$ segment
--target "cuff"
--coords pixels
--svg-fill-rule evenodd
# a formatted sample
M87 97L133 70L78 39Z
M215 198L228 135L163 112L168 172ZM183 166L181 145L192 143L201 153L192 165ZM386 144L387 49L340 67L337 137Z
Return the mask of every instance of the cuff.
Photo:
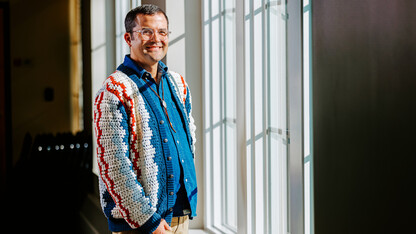
M140 228L143 232L144 233L153 233L157 228L160 224L161 220L161 216L155 212L149 219L146 223L144 223Z

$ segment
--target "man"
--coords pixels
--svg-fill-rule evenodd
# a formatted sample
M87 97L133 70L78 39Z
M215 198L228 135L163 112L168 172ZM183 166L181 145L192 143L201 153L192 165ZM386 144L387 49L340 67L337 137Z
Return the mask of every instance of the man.
M106 79L95 100L94 107L94 120L97 139L97 155L100 174L99 179L101 204L108 221L110 231L117 233L175 233L187 233L189 218L196 216L197 190L194 162L195 127L191 112L191 98L188 86L181 75L168 70L167 66L160 61L167 53L169 36L167 15L158 7L153 5L143 5L132 10L126 15L125 24L126 31L124 38L130 48L130 54L125 56L124 62Z

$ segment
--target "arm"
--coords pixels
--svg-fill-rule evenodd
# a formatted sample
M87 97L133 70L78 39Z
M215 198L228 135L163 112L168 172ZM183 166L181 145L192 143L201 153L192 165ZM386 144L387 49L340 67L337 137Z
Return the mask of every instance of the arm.
M185 107L189 120L189 129L191 134L192 140L192 150L193 154L195 154L195 150L196 134L195 136L196 127L194 119L192 115L192 102L191 93L189 88L190 87L186 85L187 93L186 91Z
M117 95L108 91L103 89L99 93L96 98L94 106L94 120L97 139L97 157L100 175L116 206L111 212L114 218L123 218L133 228L141 227L146 233L150 233L154 231L161 222L161 217L156 212L155 204L151 204L150 200L145 194L142 186L138 181L132 167L132 163L129 158L129 122L129 118L123 105Z

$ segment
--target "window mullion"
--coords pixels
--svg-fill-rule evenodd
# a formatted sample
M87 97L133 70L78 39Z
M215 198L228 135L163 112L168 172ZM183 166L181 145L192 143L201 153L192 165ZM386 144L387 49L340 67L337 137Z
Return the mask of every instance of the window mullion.
M247 140L246 131L247 133L246 124L246 108L247 95L245 92L245 70L245 19L244 13L245 1L242 1L241 4L235 4L236 11L235 22L236 31L235 29L236 47L235 53L236 63L236 72L237 82L235 82L236 86L236 96L238 97L236 100L236 119L237 155L237 168L236 172L237 184L237 226L238 228L237 233L248 233L248 228L247 230L249 220L247 218L247 169L247 162L248 158L246 140Z
M298 221L303 219L304 212L303 201L304 203L303 194L303 167L298 166L303 164L303 140L302 85L302 76L303 72L302 65L302 41L301 32L302 26L301 5L301 1L287 1L287 15L291 15L287 23L287 59L288 103L288 125L291 133L288 148L289 155L288 160L288 214L288 228L290 233L304 233L304 223Z
M224 19L222 13L223 8L222 5L222 0L218 0L218 12L219 18L218 35L220 42L218 50L219 50L219 76L220 74L219 81L220 87L218 87L220 97L220 122L221 120L220 128L221 158L220 156L221 166L221 225L221 229L224 224L226 217L226 179L225 172L226 168L225 161L225 147L224 141L225 137L224 136L225 132L224 123L224 105L225 107L224 98L224 66L223 64L225 60L224 57L224 36L223 29Z
M269 145L267 132L269 115L270 111L268 99L268 74L268 65L269 61L268 57L270 53L268 49L267 25L268 25L266 10L267 10L267 5L266 0L262 0L262 7L263 5L262 14L262 34L263 42L262 44L263 62L262 68L263 72L263 94L262 98L263 106L264 111L262 124L263 132L263 188L264 188L263 195L264 207L263 214L264 220L263 224L265 233L270 233L268 222L269 212L270 208L269 203L269 176L268 178L269 171L268 167L269 163L269 156L268 145Z
M210 94L209 92L210 106L210 124L209 122L210 130L210 169L209 167L210 172L210 176L211 176L209 180L210 191L211 193L209 198L210 204L210 225L214 225L214 200L214 171L213 173L214 165L214 156L213 158L214 152L213 146L214 142L213 133L214 132L213 125L213 87L212 89L213 83L212 79L213 73L212 74L213 68L213 58L212 60L213 54L212 42L213 38L212 33L213 32L212 25L212 21L210 21L209 26L209 58L210 62L209 65L210 73L211 77L209 77L209 86ZM208 0L209 2L209 19L212 19L212 0Z
M250 102L250 113L251 117L250 119L251 137L250 135L251 141L251 152L248 152L250 156L250 166L251 184L249 185L250 189L251 199L250 203L251 211L250 217L248 217L251 224L251 233L256 233L256 225L255 221L256 213L256 207L255 203L256 203L255 183L256 179L255 168L256 163L255 156L256 143L255 142L255 113L254 109L255 99L255 93L254 79L255 75L254 68L255 70L254 61L254 57L255 53L254 46L254 41L255 37L254 32L254 0L250 0L250 18L249 16L250 24L250 68L250 96L249 94Z

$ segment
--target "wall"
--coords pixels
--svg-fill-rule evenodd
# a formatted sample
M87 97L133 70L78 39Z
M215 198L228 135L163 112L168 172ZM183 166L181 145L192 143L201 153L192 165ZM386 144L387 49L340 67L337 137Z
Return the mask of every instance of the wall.
M69 16L69 0L44 0L40 1L22 0L10 1L11 43L11 81L13 148L13 162L17 161L22 145L24 135L28 132L33 136L38 133L55 133L71 130L70 109L70 60L69 47L70 39ZM49 87L54 90L54 100L49 102L44 100L44 90Z
M365 0L343 1L322 0L313 2L312 8L313 32L313 69L314 143L315 225L315 233L404 233L413 227L414 211L414 185L416 158L413 145L415 140L416 98L416 43L416 1Z
M7 157L11 152L11 137L10 139L11 130L10 95L10 63L9 59L10 55L10 38L8 37L10 29L9 24L9 3L0 1L0 188L0 193L4 194L3 192L6 186L6 178L11 168L11 157Z

